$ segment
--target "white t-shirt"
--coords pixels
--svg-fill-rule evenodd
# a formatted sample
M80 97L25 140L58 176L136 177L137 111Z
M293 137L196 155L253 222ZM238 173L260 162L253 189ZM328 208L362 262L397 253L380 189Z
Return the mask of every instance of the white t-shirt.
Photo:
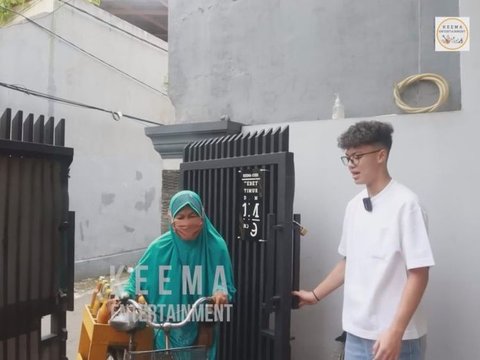
M367 190L363 191L351 200L347 206L344 221L342 238L338 250L340 254L346 257L346 264L344 290L343 327L345 331L362 338L376 340L380 334L390 326L398 307L407 277L407 269L434 266L434 261L428 237L426 216L415 194L404 186L392 180L380 193L371 198L373 210L369 212L364 209L363 198L368 197ZM404 334L403 339L416 339L426 334L427 328L420 304L412 318Z

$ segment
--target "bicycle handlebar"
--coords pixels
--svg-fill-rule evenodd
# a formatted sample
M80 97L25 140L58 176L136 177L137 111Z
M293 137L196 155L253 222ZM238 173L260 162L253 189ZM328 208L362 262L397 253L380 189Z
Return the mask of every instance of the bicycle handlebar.
M188 312L186 316L182 321L173 323L171 322L156 323L147 319L146 323L150 326L157 329L161 329L167 331L174 328L179 328L183 327L186 323L190 321L195 311L200 305L204 303L208 303L212 304L214 301L212 297L201 297L195 301L191 308ZM138 303L132 299L128 299L126 303L133 305L137 311L143 311L142 306Z

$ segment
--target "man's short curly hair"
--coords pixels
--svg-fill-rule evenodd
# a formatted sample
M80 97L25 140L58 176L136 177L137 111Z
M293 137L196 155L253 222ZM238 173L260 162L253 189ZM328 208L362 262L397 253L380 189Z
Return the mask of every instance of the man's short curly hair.
M392 138L393 128L391 124L377 121L361 121L349 127L338 139L338 146L343 150L364 145L370 145L377 144L386 148L390 151L392 144Z

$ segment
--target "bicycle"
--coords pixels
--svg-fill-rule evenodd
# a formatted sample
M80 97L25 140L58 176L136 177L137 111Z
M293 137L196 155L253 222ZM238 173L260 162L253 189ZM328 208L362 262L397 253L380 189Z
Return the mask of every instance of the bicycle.
M185 326L191 319L199 306L205 303L213 303L212 297L202 297L195 301L189 310L185 318L179 322L167 322L157 323L151 320L149 316L142 318L146 321L140 321L142 315L146 315L145 309L138 303L131 299L124 300L122 305L128 308L130 304L130 314L132 322L127 326L125 321L120 322L115 320L115 312L109 325L118 330L130 332L128 348L123 350L123 360L207 360L207 347L203 346L189 346L173 348L170 347L170 339L169 335L171 330ZM165 338L165 349L157 350L135 351L135 345L133 340L135 331L145 325L156 329L163 330ZM110 354L111 358L118 359L119 350Z

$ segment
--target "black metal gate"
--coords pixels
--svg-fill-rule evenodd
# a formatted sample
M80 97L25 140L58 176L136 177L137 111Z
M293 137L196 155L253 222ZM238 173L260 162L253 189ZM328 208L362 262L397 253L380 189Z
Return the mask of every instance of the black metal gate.
M288 152L289 129L281 129L234 135L191 143L185 148L184 161L181 165L183 188L195 191L202 197L207 214L227 242L232 259L237 290L231 321L224 324L218 358L224 360L290 360L290 313L292 306L291 290L298 288L299 241L298 227L293 225L294 171L293 153Z
M7 109L0 119L0 360L29 359L35 360L39 359L46 360L66 359L66 310L73 310L74 230L74 214L68 211L68 169L73 157L73 149L64 147L64 118L56 126L52 117L46 121L42 115L35 121L32 113L24 119L21 110L12 118L11 110ZM48 320L46 335L42 333L42 317Z

